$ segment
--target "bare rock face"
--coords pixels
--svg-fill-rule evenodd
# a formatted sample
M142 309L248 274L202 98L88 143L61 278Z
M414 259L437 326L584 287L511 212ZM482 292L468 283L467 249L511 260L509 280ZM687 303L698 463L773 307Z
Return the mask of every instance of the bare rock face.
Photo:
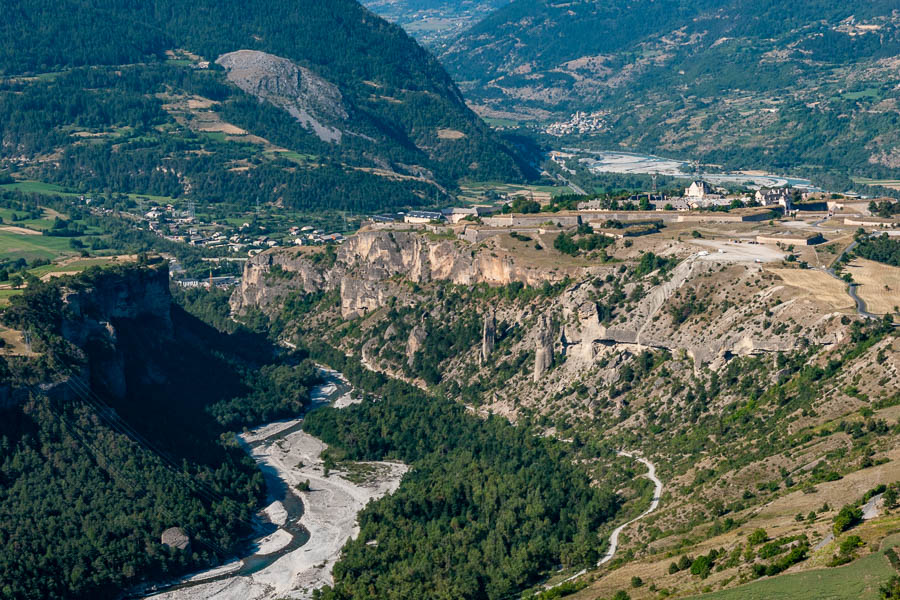
M480 359L482 365L486 364L495 347L496 337L496 319L493 312L486 312L484 316L481 355Z
M588 368L609 345L632 346L636 348L663 348L671 351L684 350L698 368L706 364L719 369L732 357L796 351L806 342L826 346L837 343L843 338L842 328L836 326L841 314L823 312L801 299L774 300L782 287L773 286L748 294L744 293L743 302L736 302L709 321L675 326L667 313L667 308L680 301L677 294L683 289L693 289L720 269L720 263L689 258L676 267L668 280L652 287L621 320L605 323L601 321L589 286L585 283L577 284L562 294L560 300L564 325L562 336L566 340L567 370ZM771 323L786 322L802 324L799 330L794 332L765 325L760 313L765 311L765 305L770 306ZM738 288L760 276L758 270L749 269L742 275L735 275ZM712 307L724 302L724 298L715 298Z
M166 546L189 553L190 552L191 544L190 538L184 530L178 527L173 527L164 531L161 536L161 543Z
M215 62L226 69L228 79L245 92L285 110L324 141L340 143L343 132L335 125L348 119L341 92L336 86L306 68L300 66L287 59L262 52L249 50L241 50L220 56Z
M416 326L411 330L407 341L406 352L408 359L408 364L412 366L415 354L415 353L419 351L427 338L427 334L424 328L420 326Z
M261 253L250 259L244 269L241 285L236 289L231 298L232 311L239 313L254 307L266 311L272 306L279 306L279 302L290 293L296 291L311 293L336 288L340 283L340 270L326 269L314 264L295 250Z
M386 305L393 299L402 301L409 296L409 287L395 280L398 275L407 281L422 284L437 280L447 281L461 285L484 283L503 285L516 281L534 286L560 280L564 275L533 267L520 265L510 258L493 256L488 252L476 252L469 243L456 240L433 241L418 232L362 231L348 239L338 250L334 264L326 267L313 263L296 250L282 249L265 252L250 259L245 268L240 288L235 291L231 301L232 309L238 313L248 308L257 307L264 311L278 307L279 301L292 291L312 292L336 289L341 290L341 313L344 318L363 316ZM287 277L272 277L272 271L276 264Z
M97 276L91 286L62 290L62 298L67 310L61 328L62 336L77 346L83 348L89 345L93 347L89 367L91 378L100 384L115 397L122 398L127 392L124 357L119 348L117 330L115 324L124 321L141 321L146 323L162 336L171 336L173 332L169 286L168 268L162 265L151 268L131 271L124 275L103 272Z
M538 322L535 328L535 360L533 378L535 383L539 382L544 374L549 370L553 362L553 335L552 324L545 314L538 316Z

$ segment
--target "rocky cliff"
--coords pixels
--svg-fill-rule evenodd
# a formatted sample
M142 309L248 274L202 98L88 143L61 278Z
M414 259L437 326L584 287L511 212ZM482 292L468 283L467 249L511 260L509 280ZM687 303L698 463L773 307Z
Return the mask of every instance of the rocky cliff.
M448 309L443 298L454 293L432 283L449 282L465 287L476 283L507 284L516 281L532 286L564 277L558 268L564 259L548 260L546 254L503 253L501 245L474 244L416 232L364 231L352 237L331 256L316 249L274 250L249 260L242 285L231 298L236 313L256 306L270 314L277 313L281 300L291 293L339 290L341 319L362 317L390 304L428 311L433 325L423 329L418 317L406 318L403 338L396 336L397 323L382 324L385 334L368 335L368 328L379 328L380 317L366 320L363 329L364 356L372 367L414 378L415 367L409 359L438 326L453 329L465 316L478 315L479 324L472 351L455 354L441 365L442 374L468 386L474 369L484 381L493 381L499 368L507 379L511 372L520 373L503 388L523 398L555 397L580 379L590 378L592 390L616 387L633 358L649 350L677 357L686 379L708 369L719 371L737 357L793 355L812 347L831 348L846 339L853 315L837 311L794 287L786 286L777 274L761 264L733 262L715 255L693 253L663 261L663 268L640 275L623 263L602 263L567 272L573 282L559 292L529 296L533 301L481 300L479 293L460 292L469 299ZM348 341L347 352L358 350Z
M63 280L58 283L62 305L58 334L77 348L73 357L74 364L81 363L80 367L71 372L52 367L46 380L36 386L42 393L64 401L71 400L87 389L102 390L117 398L124 398L127 392L126 373L126 357L121 344L120 335L123 329L129 330L129 338L135 338L135 331L150 332L157 339L171 339L173 335L168 269L165 264L149 267L120 267ZM22 388L0 390L0 408L23 402L34 389ZM47 308L37 304L30 307L29 311L41 311Z
M559 300L559 313L565 325L562 337L565 353L570 361L569 368L586 368L611 344L685 351L698 368L705 364L720 365L733 356L796 351L811 344L828 347L841 341L845 334L841 321L842 313L823 311L807 298L795 297L781 285L763 285L765 273L760 266L733 268L721 286L707 281L723 267L718 262L690 257L677 266L669 279L654 286L629 309L627 316L610 322L602 322L590 288L585 282L568 289ZM694 322L678 323L672 316L687 301L703 309ZM636 286L645 284L639 282L625 287L632 294Z
M441 238L433 239L422 233L409 231L362 231L338 248L332 264L321 258L322 254L306 249L277 249L259 254L248 261L240 288L232 296L232 308L239 313L254 306L265 311L277 309L280 300L293 291L312 292L340 289L342 316L346 318L363 315L384 306L393 298L409 298L409 286L398 279L415 284L442 281L463 285L483 283L501 285L517 282L532 286L561 280L564 275L518 261L514 256L500 255L460 240Z

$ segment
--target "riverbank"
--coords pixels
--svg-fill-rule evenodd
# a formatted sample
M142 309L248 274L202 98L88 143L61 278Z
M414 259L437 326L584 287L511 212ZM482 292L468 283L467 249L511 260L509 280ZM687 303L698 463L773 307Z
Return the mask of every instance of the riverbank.
M278 527L273 533L257 541L254 556L191 577L190 583L153 596L157 600L270 600L285 598L303 599L311 597L313 590L332 583L332 571L344 544L359 533L357 514L370 502L396 490L409 467L403 464L386 462L352 463L364 466L365 479L334 469L326 474L321 454L328 446L300 429L302 418L269 424L245 433L239 437L266 475L284 487L282 499L271 498L272 502L263 511L268 520ZM286 530L292 518L285 505L298 498L303 502L299 524L308 534L308 541L286 552L294 537ZM349 391L336 396L337 386L329 382L313 395L323 403L329 398L337 408L354 402ZM254 572L246 573L249 560L281 553L276 559ZM310 490L302 491L297 487L308 481Z

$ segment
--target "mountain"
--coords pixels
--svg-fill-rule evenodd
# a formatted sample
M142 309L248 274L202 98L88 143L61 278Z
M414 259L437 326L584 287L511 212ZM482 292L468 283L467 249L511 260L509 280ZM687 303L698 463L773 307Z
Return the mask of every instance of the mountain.
M27 0L11 4L0 27L0 115L0 159L26 174L88 190L111 190L220 202L282 201L292 207L371 209L432 201L459 179L521 179L526 168L511 146L499 138L466 107L458 90L439 63L399 28L380 19L351 0L255 0L251 3L171 0L147 2L76 0L54 3Z
M544 123L567 119L576 111L598 112L606 126L591 136L597 146L633 148L740 167L837 167L881 177L897 171L900 144L896 126L900 20L894 2L880 0L860 4L823 0L787 4L770 0L633 1L552 2L548 0L516 0L457 37L439 56L479 113Z

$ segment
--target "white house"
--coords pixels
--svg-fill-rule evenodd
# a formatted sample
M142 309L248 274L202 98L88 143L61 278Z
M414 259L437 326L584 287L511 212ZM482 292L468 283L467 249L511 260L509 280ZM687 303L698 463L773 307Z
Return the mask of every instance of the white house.
M698 180L693 182L689 187L685 189L685 197L692 200L705 199L711 196L717 196L717 195L711 186L706 181Z
M761 189L756 192L755 199L763 206L782 206L786 212L792 209L793 194L793 190L787 186L783 188L769 189Z

